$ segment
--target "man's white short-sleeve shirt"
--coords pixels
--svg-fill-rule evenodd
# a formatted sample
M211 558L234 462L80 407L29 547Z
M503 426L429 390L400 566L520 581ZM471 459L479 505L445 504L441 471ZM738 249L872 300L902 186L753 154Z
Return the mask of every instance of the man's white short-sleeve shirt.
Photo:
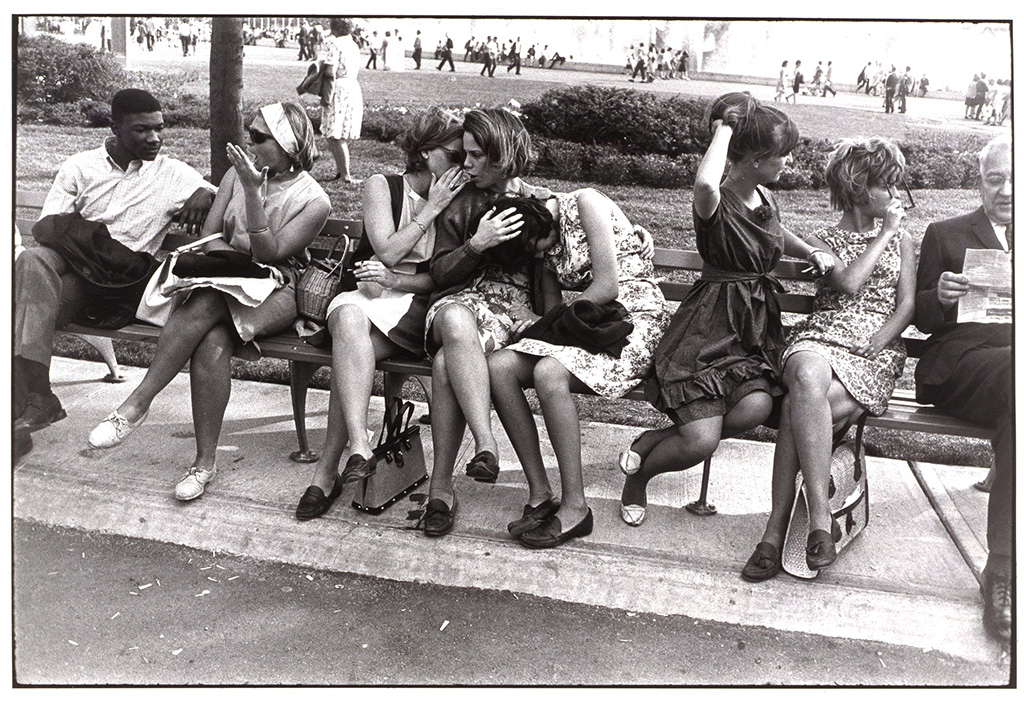
M205 180L195 169L180 160L160 155L153 161L133 160L123 171L109 155L106 145L70 156L60 168L44 203L41 216L77 213L87 220L105 224L113 238L135 251L156 252L173 217L196 190L202 187L216 193L216 188Z

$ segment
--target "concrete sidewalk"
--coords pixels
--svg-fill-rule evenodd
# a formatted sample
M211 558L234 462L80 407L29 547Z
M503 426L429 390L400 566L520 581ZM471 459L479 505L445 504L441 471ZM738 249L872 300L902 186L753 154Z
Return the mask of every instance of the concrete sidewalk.
M125 368L129 383L118 386L99 382L106 368L97 363L54 358L52 378L69 418L35 434L35 449L15 467L14 517L181 544L193 547L389 579L519 592L586 604L918 647L1009 669L1009 661L981 627L982 604L975 574L984 564L985 497L970 486L985 475L985 469L917 465L918 480L906 462L869 458L871 521L868 528L817 581L803 582L784 574L760 585L743 582L738 573L761 533L769 509L772 445L738 440L724 442L714 460L710 494L717 516L696 517L683 508L699 494L700 469L661 477L650 485L648 519L639 529L626 526L618 516L622 478L614 458L638 431L632 427L586 424L583 434L587 495L596 519L593 535L553 550L530 551L509 538L504 525L521 515L526 482L503 432L498 432L503 469L497 485L485 485L457 476L459 510L453 534L433 541L412 530L423 504L426 484L376 517L351 509L350 487L323 518L301 524L294 517L295 504L307 485L313 468L288 461L295 442L288 390L282 386L235 381L222 436L218 474L203 497L187 505L174 501L171 490L194 456L188 378L180 374L154 403L149 420L119 449L91 451L85 442L90 429L122 400L142 377L143 369ZM313 447L319 447L326 422L327 393L313 390L308 405ZM377 397L371 405L372 422L379 425L382 403ZM541 438L550 467L556 466L545 436ZM430 467L429 428L425 428L424 445ZM467 441L460 465L472 451Z

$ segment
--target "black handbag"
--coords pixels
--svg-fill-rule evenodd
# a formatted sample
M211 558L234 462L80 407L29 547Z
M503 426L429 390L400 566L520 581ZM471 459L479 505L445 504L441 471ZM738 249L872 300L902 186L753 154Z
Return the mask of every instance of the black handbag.
M375 469L373 475L357 482L352 507L373 514L379 514L413 490L427 478L425 461L419 425L409 425L415 408L413 404L395 396L387 404L377 445L368 461Z

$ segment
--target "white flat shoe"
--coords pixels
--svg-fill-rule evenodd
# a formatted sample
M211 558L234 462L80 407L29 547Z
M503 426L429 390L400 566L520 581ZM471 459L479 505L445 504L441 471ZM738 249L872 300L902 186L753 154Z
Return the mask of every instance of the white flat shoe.
M638 472L641 467L642 460L640 455L630 449L622 451L619 455L618 460L619 469L626 475L629 476Z
M646 506L636 505L630 505L620 504L620 512L622 520L628 525L636 527L640 526L644 521L646 513Z
M133 424L115 410L98 424L91 432L88 438L88 445L95 449L109 449L119 445L137 428L148 418L148 410Z

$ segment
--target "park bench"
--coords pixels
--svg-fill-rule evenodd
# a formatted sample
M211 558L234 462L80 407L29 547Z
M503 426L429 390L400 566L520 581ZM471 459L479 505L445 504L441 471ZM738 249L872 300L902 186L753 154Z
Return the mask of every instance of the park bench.
M306 344L292 332L259 340L263 356L287 360L289 364L291 396L298 447L289 457L297 462L314 462L319 457L310 451L306 428L306 396L313 374L320 368L331 364L331 350ZM993 435L988 429L950 416L934 407L917 404L911 391L897 390L886 412L878 417L868 416L865 424L872 427L964 437L988 439ZM700 272L703 262L696 251L656 248L653 262L664 279L660 286L667 300L676 304L685 297L693 284L671 280L682 274ZM424 359L395 358L380 362L376 368L384 374L385 396L400 393L402 380L409 376L430 376L430 363ZM68 333L156 343L161 329L145 324L132 324L116 330L99 329L72 324L63 330ZM329 220L311 248L314 256L325 256L332 238L345 234L356 241L362 234L362 222L357 220ZM45 193L18 191L16 196L17 224L23 235L29 234L45 199ZM813 292L786 292L779 297L783 313L802 315L812 312ZM774 272L780 280L792 282L813 280L802 271L806 262L784 259ZM685 507L697 514L714 514L715 508L707 502L711 458L704 465L700 497ZM168 251L192 240L186 234L171 232L165 238L161 249ZM920 357L923 340L905 335L908 357ZM626 399L644 401L642 389L638 387L627 394Z

